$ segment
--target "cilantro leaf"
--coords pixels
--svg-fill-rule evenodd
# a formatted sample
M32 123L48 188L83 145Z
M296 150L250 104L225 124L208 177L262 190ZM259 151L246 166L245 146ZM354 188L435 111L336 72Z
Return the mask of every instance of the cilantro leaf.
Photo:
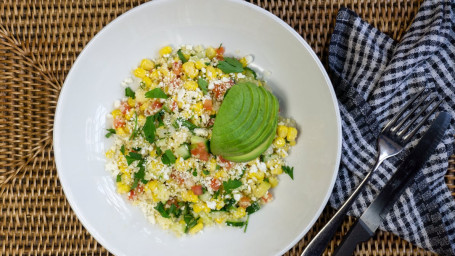
M240 221L236 222L232 221L227 221L225 222L227 226L239 227L243 227L245 224L245 222Z
M129 155L125 155L125 157L127 161L128 166L132 164L133 162L137 160L138 161L142 160L142 155L138 153L132 152L130 152Z
M190 214L185 214L183 218L186 225L184 232L187 233L188 233L189 230L196 225L199 219L199 216L198 218L194 218L194 216ZM184 207L187 208L187 207L188 206Z
M146 121L142 129L143 129L144 135L145 135L145 139L150 143L153 143L155 139L155 135L156 129L154 122L154 116L147 116Z
M116 177L116 182L121 182L122 178L121 180L122 173L119 173Z
M123 144L120 149L120 151L124 156L125 154L125 147Z
M181 63L186 63L188 61L182 52L180 48L177 52L179 59L183 62Z
M153 208L158 211L162 217L166 218L170 218L170 216L168 212L164 207L164 204L161 202L160 202Z
M108 138L112 136L114 134L116 134L116 130L111 128L112 129L105 129L109 132L107 133L106 133L105 137Z
M167 99L168 97L163 90L159 88L155 88L155 89L149 91L145 93L145 97L148 98L160 98Z
M174 164L176 162L176 158L172 152L172 151L168 149L169 150L166 150L161 159L163 164L170 165L170 164Z
M204 175L208 175L211 173L207 170L204 170L202 171Z
M249 214L251 214L259 210L260 208L260 206L258 202L253 202L251 205L246 208L246 212Z
M293 173L294 167L286 166L282 166L282 170L291 177L292 180L293 178Z
M197 82L199 86L199 88L204 92L202 93L207 94L208 83L205 79L201 78L199 78Z
M137 136L138 132L138 117L136 112L133 114L135 114L134 121L134 125L132 133L129 139L132 140Z
M130 97L133 99L135 99L135 93L130 87L126 87L125 90L125 96Z
M241 186L242 184L243 183L239 180L231 180L231 179L227 181L223 181L223 187L226 192L227 193L229 194L230 193L235 189Z
M242 65L237 59L228 57L225 57L224 60L219 62L217 66L217 68L221 69L224 73L238 73L243 72L244 69Z

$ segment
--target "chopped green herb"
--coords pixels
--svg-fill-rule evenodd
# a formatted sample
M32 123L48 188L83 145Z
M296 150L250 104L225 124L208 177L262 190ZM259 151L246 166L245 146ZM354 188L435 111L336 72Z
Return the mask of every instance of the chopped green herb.
M120 151L124 156L125 154L125 147L123 144L120 149Z
M243 72L243 70L244 70L242 65L237 59L228 57L225 57L224 60L219 62L217 66L217 68L221 69L224 73L236 73Z
M142 80L140 83L140 87L141 89L145 89L146 85Z
M167 105L163 105L162 108L163 110L169 113L172 112L170 108L169 110L169 107Z
M199 78L197 82L198 82L199 88L204 92L202 93L207 94L208 82L204 79L203 78Z
M226 225L228 226L237 227L243 227L245 224L245 222L237 221L239 222L230 221L226 221Z
M138 152L142 149L140 147L136 147L131 149L134 150L132 151Z
M148 143L153 143L155 139L155 135L156 129L154 122L154 116L147 116L146 121L142 129L143 129L144 134L146 141L150 142Z
M220 190L218 190L214 192L213 198L216 199L217 199L220 193Z
M125 157L127 161L128 166L132 164L134 161L138 160L138 161L142 160L142 155L138 153L132 152L131 152L127 155L125 155Z
M155 88L145 93L145 97L148 98L160 98L167 99L168 97L164 92L163 90L159 88Z
M282 166L282 170L291 177L292 180L293 178L293 173L294 167L286 166Z
M202 171L204 175L208 175L211 173L207 170L204 170Z
M158 121L159 125L158 123L158 127L160 127L164 125L163 118L163 117L165 113L162 109L161 111L160 111L157 113L153 115L155 121Z
M194 218L194 216L190 214L185 214L183 218L186 225L184 232L187 233L188 233L189 230L196 225L199 219L199 216L198 218ZM185 208L187 208L186 206Z
M208 66L210 65L210 62L206 62L205 65Z
M112 129L105 129L109 132L107 133L106 133L105 137L108 138L112 136L114 134L116 134L116 130L111 128Z
M246 208L246 211L249 215L259 210L260 208L260 206L258 202L253 202L251 205Z
M162 153L162 151L160 147L156 147L156 153L159 155L163 154Z
M247 219L245 223L244 230L244 232L245 234L248 226L249 220L249 216L248 214Z
M177 52L179 59L183 62L181 63L186 63L188 61L182 52L180 48Z
M166 218L170 218L170 215L169 214L164 207L164 204L161 202L159 202L156 207L153 208L158 211L161 215L162 217Z
M176 158L172 152L172 151L168 149L169 150L166 150L161 159L163 164L170 165L170 164L174 164L176 162Z
M130 87L126 87L125 90L125 96L130 97L133 99L135 99L135 93Z
M192 174L192 175L196 177L197 175L197 171L195 169Z
M218 170L222 167L220 165L216 165L216 170Z
M198 128L199 127L195 125L189 121L184 119L185 118L177 118L173 125L176 128L180 127L179 126L183 127L187 127L190 131L192 131L196 128Z
M264 181L269 182L269 179L266 177L265 176Z
M239 180L231 180L231 179L227 181L223 181L223 187L226 193L228 194L232 192L232 190L233 190L241 186L242 184L243 183Z
M138 117L136 111L134 114L135 118L134 116L134 125L132 133L129 139L132 140L137 136L139 131L138 126Z
M122 178L121 180L122 173L119 173L116 177L116 182L121 182Z

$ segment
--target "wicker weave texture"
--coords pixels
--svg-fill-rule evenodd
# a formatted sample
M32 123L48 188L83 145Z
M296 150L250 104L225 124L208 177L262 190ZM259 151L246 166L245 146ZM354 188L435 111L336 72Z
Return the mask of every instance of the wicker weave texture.
M77 56L94 35L116 17L144 1L126 1L68 1L2 0L0 4L0 190L1 213L0 218L0 255L109 255L107 251L93 239L80 223L67 202L58 179L53 155L52 140L53 119L59 93L64 80ZM421 0L373 0L369 1L355 0L337 1L297 0L257 1L253 3L273 13L285 21L306 39L327 67L327 49L338 9L342 6L348 7L382 31L399 40L417 12ZM389 233L379 232L374 238L358 247L355 255L433 255ZM315 225L305 237L285 255L299 255L304 247L335 211L327 207ZM347 218L324 254L329 256L342 236L353 223L354 218ZM455 196L455 158L450 159L446 182Z

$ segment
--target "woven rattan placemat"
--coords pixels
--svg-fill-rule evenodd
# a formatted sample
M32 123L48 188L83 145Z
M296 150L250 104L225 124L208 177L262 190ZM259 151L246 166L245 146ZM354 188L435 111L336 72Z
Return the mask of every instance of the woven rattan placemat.
M122 13L138 5L141 1L111 1L71 0L65 1L51 0L47 1L31 0L1 0L0 5L0 186L1 190L0 237L0 255L105 255L109 254L83 227L69 206L59 182L54 161L52 143L53 117L59 93L66 75L75 59L91 38L103 27ZM252 2L277 15L304 37L327 67L327 50L337 11L341 5L351 8L374 26L398 40L411 22L420 4L420 0L373 0L369 1L355 0L337 1L297 0L257 1ZM379 232L374 238L358 247L355 255L433 255L389 233ZM304 247L335 211L327 207L311 231L285 255L299 255ZM347 218L326 252L329 256L342 236L353 222L353 218ZM455 158L451 157L446 180L451 191L455 191Z

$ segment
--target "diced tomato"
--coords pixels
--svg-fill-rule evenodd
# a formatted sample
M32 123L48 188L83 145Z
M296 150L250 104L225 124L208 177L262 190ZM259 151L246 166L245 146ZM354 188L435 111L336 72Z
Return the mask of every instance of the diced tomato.
M171 80L169 85L173 90L180 87L182 83L182 80L180 78L176 77Z
M178 76L181 73L182 63L178 61L174 62L172 66L172 70L174 73L174 74Z
M220 187L221 185L221 181L219 179L213 178L211 181L211 185L210 185L213 191L217 191Z
M138 185L137 187L129 192L128 197L129 200L134 200L137 196L137 195L142 193L144 189L143 185Z
M205 110L211 111L212 109L212 100L210 99L205 99L203 103L203 106Z
M179 173L180 172L178 172L174 170L171 174L170 177L176 181L179 185L182 185L185 181Z
M173 101L171 106L171 110L174 111L176 111L178 109L178 105L176 101Z
M116 117L113 122L113 124L114 128L118 128L123 127L126 125L126 122L124 118L120 117Z
M220 46L220 47L216 49L216 56L219 60L223 60L224 59L223 54L224 56L225 48L222 46Z
M161 109L163 105L162 103L157 100L155 100L151 105L152 109Z
M206 126L208 127L212 127L214 124L215 118L210 118L208 121Z
M264 195L261 199L263 203L267 203L273 200L273 195L271 193L267 192L266 195Z
M123 101L125 102L122 102L119 109L121 110L124 115L128 112L131 108L128 103L129 102Z
M178 206L178 202L177 199L173 198L171 199L170 199L165 203L169 206L171 206L173 204L176 206Z
M225 167L228 169L230 169L232 167L233 163L229 161L224 159L222 156L218 156L220 161L223 163L224 163Z
M154 100L153 102L149 104L148 108L144 111L144 114L147 116L156 114L162 107L164 105L158 100Z
M195 185L191 187L191 189L195 195L202 195L203 193L202 186L200 185Z
M239 201L238 203L240 207L246 208L250 206L251 205L251 201L249 197L242 197Z
M229 88L233 85L233 82L231 81L228 82L219 84L215 84L213 90L215 97L218 100L222 100L224 96L224 95Z
M197 147L191 150L191 154L199 159L204 161L208 161L209 155L208 150L205 144L206 143L201 142L197 144Z

